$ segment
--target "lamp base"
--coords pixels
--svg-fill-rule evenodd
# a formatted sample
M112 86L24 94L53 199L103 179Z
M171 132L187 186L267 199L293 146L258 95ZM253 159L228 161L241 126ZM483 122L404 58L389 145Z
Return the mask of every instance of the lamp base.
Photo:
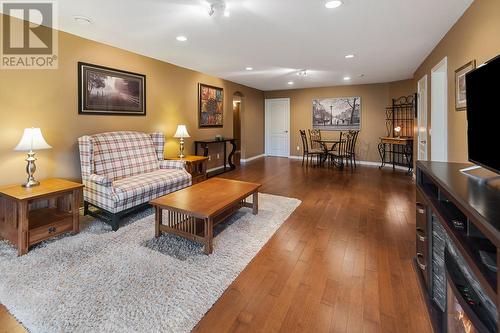
M180 138L180 148L178 157L182 159L185 157L184 152L184 139L182 138Z
M36 187L34 186L39 186L40 184L40 182L33 179L31 179L26 182L27 183L22 184L22 187L27 188Z
M34 174L36 170L35 160L36 162L35 154L33 151L29 151L31 152L28 152L28 156L26 159L27 162L26 171L28 175L27 181L22 186L22 187L29 188L34 187L40 185L40 183L34 179Z

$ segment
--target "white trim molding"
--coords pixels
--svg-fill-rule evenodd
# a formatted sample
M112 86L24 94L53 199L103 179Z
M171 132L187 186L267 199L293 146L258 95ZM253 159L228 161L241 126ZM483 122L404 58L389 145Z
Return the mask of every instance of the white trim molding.
M243 164L245 164L257 159L261 158L266 157L266 154L261 154L259 155L255 155L257 156L250 157L246 159L240 159L240 163Z
M373 166L380 167L381 163L382 162L366 161L361 161L357 160L356 162L358 165ZM288 157L291 159L298 160L302 160L302 156L296 155L292 155ZM408 169L408 167L396 165L395 168L400 170L404 170L407 171ZM386 167L391 167L392 169L392 164L388 163L386 163Z
M220 170L218 169L222 169L224 168L223 164L222 166L220 166L206 170L207 173L209 173L213 171Z

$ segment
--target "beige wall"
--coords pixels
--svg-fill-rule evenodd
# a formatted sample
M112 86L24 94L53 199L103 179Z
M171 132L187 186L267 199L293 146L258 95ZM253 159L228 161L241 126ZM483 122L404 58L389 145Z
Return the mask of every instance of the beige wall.
M416 71L414 75L414 86L416 91L417 83L426 73L428 75L429 125L430 127L430 99L431 83L430 76L432 68L436 65L446 56L448 61L448 142L449 148L448 157L450 161L461 162L467 161L466 112L455 112L455 84L454 80L455 70L472 60L476 60L478 65L492 58L500 53L500 0L475 0L471 6L444 37ZM429 157L430 155L430 137L429 139Z
M119 130L134 130L147 132L158 131L164 132L167 138L166 155L173 156L177 155L178 143L172 137L178 124L185 123L192 137L186 141L186 149L190 154L194 149L193 140L212 138L218 133L230 138L233 134L233 112L232 104L233 94L238 91L244 95L244 109L241 115L242 121L242 158L248 158L263 153L264 124L263 113L263 92L237 84L82 38L65 33L59 32L59 70L0 70L0 111L1 115L0 132L0 184L19 183L25 179L25 154L13 151L25 127L40 127L47 141L53 146L52 150L38 152L37 177L41 179L48 177L62 177L78 179L80 174L77 140L80 135ZM99 116L77 115L77 61L85 62L143 74L147 76L147 117L122 116ZM215 129L199 129L197 123L197 82L223 87L225 96L224 128Z
M359 160L379 162L380 160L377 147L381 136L387 135L385 123L385 108L392 103L392 98L396 98L404 95L409 95L414 93L413 83L412 80L405 80L391 83L360 85L339 86L316 88L265 92L265 98L290 98L291 108L290 113L290 124L291 134L290 151L292 155L302 155L302 145L299 132L300 129L308 129L312 128L312 100L318 98L357 96L361 96L362 119L361 130L359 135L357 147ZM330 136L335 137L339 134L335 132L323 132L323 136ZM297 152L297 145L301 150Z

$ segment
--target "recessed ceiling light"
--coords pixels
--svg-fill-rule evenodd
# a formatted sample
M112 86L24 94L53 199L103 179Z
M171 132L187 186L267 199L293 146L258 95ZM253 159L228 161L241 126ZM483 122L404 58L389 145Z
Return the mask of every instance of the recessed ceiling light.
M229 12L228 10L224 11L224 15L223 13L224 17L230 17L230 11Z
M307 69L306 71L305 69L300 71L296 74L299 76L306 77L307 75Z
M253 69L253 67L246 67L245 70L250 71L254 70Z
M187 41L187 37L182 35L178 36L176 38L177 41L183 42Z
M335 0L331 1L327 1L325 4L325 7L329 9L333 9L338 7L342 5L344 3L340 0Z
M89 17L78 15L74 16L73 17L74 21L79 24L84 25L88 25L92 23L92 21Z
M355 55L353 54L349 54L344 57L347 59L351 59L355 57Z
M345 81L350 81L351 79L351 77L347 76L346 76L342 79Z
M287 82L288 85L292 85L295 83L292 81Z

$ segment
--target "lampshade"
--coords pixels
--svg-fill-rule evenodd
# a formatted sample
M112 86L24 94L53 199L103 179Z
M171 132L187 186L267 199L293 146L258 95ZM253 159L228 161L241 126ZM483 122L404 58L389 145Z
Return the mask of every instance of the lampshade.
M14 150L17 151L26 151L37 150L48 149L52 148L45 140L41 132L40 128L26 128L21 139L17 145Z
M178 125L176 132L174 135L174 138L185 138L190 137L190 136L185 125Z

